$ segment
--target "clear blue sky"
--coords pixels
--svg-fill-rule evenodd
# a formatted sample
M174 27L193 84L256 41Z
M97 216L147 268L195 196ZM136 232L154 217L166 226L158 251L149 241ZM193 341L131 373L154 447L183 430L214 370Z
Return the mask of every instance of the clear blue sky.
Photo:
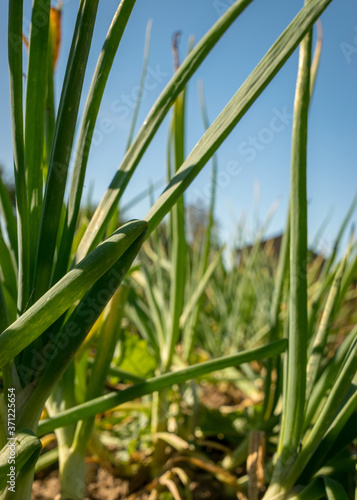
M309 218L309 237L311 242L329 212L331 219L320 245L322 250L330 247L339 225L357 189L357 126L357 3L353 0L334 0L322 17L324 35L321 62L311 108L310 122L308 180ZM181 30L180 55L186 54L188 38L192 34L198 41L219 17L217 11L229 5L233 0L137 0L110 76L98 119L97 130L88 165L85 197L92 180L95 184L93 199L99 201L122 159L135 98L135 89L140 77L146 25L149 19L153 20L149 65L151 72L155 72L142 103L138 124L142 122L172 74L171 38L174 31ZM262 221L273 203L279 202L275 215L269 229L269 234L277 234L284 226L289 192L291 124L298 56L297 50L220 148L218 155L220 185L218 191L216 215L222 238L228 241L234 233L234 222L246 214L248 227L254 228L254 186L260 186L260 201L259 216ZM188 115L187 154L203 133L197 94L197 81L203 79L210 121L216 117L275 40L302 6L303 0L255 0L222 38L193 77L188 88L187 111ZM0 161L10 172L12 164L6 39L7 29L7 2L2 2L0 22L0 105L2 110L0 124ZM148 185L149 179L153 182L164 178L168 119L165 120L139 166L125 194L124 203ZM101 0L83 92L86 96L97 58L113 15L118 5L118 0ZM63 37L56 79L58 101L79 0L64 0L62 21ZM207 165L187 192L187 201L203 203L201 196L210 180L211 168ZM128 216L138 218L145 216L150 204L146 200L133 209ZM227 170L233 162L239 162L240 174L227 179ZM31 0L25 0L25 18L30 19ZM283 120L272 119L283 114ZM27 22L23 31L29 32Z

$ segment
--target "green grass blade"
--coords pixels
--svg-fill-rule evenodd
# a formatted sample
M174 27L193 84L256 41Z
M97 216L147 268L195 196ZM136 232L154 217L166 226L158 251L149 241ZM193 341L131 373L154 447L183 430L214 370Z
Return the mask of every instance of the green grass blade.
M66 426L75 421L101 413L123 403L163 389L171 386L174 384L179 384L231 366L235 366L255 360L259 360L282 353L287 348L287 341L283 339L261 347L194 365L178 371L164 374L141 383L132 386L119 393L112 393L83 404L77 407L67 411L53 419L48 419L40 422L38 429L38 435L43 435L53 431L55 428Z
M328 225L331 220L333 212L331 208L330 208L328 212L327 212L318 229L310 246L310 249L316 254L318 254L320 249L318 245L322 242L322 238L325 232Z
M18 255L17 236L17 223L16 218L13 211L13 208L9 194L0 176L0 206L2 214L4 218L7 233L11 247L17 260Z
M194 311L196 307L204 293L208 283L216 269L220 263L222 254L224 248L222 247L216 254L214 258L199 281L195 283L197 284L194 292L186 304L184 309L180 318L180 328L183 328L188 318Z
M351 253L354 251L354 255L352 258L350 263L346 265L346 270L342 279L341 288L339 299L337 306L338 309L340 305L340 304L346 295L347 292L350 286L353 282L357 272L357 258L356 245Z
M324 463L330 451L341 439L341 435L344 429L345 429L350 442L356 436L355 425L353 429L349 426L351 422L350 420L353 416L357 407L357 387L355 386L351 389L351 394L347 399L342 408L340 408L337 415L321 440L316 450L312 455L306 465L299 481L308 481L311 476L317 472ZM344 444L342 438L342 446Z
M0 328L3 330L8 326L9 322L9 315L7 307L2 288L2 284L0 282Z
M6 327L11 323L17 318L17 308L16 301L9 293L6 287L2 284L2 291L4 298L6 306L6 308L8 316L8 322L6 326Z
M333 266L339 247L341 239L348 223L349 222L357 202L357 194L349 209L339 230L338 236L336 238L333 250L331 254L325 262L319 279L321 283L309 310L309 333L308 337L312 338L315 329L319 311L323 297L332 283L333 278L333 274L330 272ZM338 310L341 301L345 295L349 286L353 279L357 268L357 260L356 256L349 266L349 270L344 275L341 286L340 299L336 307Z
M321 500L325 494L325 490L323 480L320 476L311 481L302 491L299 491L293 496L294 500Z
M211 249L212 237L212 233L214 225L214 215L216 195L217 159L216 155L213 155L212 160L212 169L211 194L208 215L207 225L205 233L205 237L202 260L197 256L200 263L199 267L202 277L207 270ZM184 329L183 348L185 359L189 359L195 344L202 306L203 300L203 293L196 303L192 319L189 325ZM208 117L202 81L198 81L198 91L202 118L205 130L207 130L210 125ZM182 315L180 320L182 322Z
M114 295L111 300L109 312L102 329L100 333L93 370L92 376L89 381L87 399L91 399L98 396L102 392L107 372L113 357L115 347L118 340L121 327L121 322L123 318L125 305L129 288L122 286Z
M168 328L168 333L162 354L162 367L164 371L169 370L171 365L176 345L179 339L180 329L180 318L183 310L184 304L186 277L186 270L187 246L185 232L185 208L183 195L177 201L171 212L171 260L172 264L170 282L170 318ZM177 171L184 160L185 128L185 90L177 98L174 106L173 125L174 156L175 158L175 171Z
M17 285L17 278L11 251L10 250L5 242L0 227L0 263L1 275L0 280L3 281L3 286L6 288L13 299L16 303Z
M26 305L28 299L30 286L29 281L29 233L25 165L23 123L23 87L22 82L23 78L22 59L22 30L23 0L9 0L9 7L8 30L8 52L10 87L10 102L12 129L14 165L17 211L18 245L18 307L19 311L23 311Z
M86 292L119 258L140 235L146 231L147 223L143 221L133 221L124 225L109 238L100 245L67 274L19 318L0 335L0 367L11 360L50 326Z
M357 192L353 199L344 219L341 225L337 234L332 252L330 256L325 263L322 274L323 278L327 275L331 268L335 260L336 256L338 252L342 237L350 220L357 205Z
M163 91L154 105L125 156L106 193L99 205L93 217L79 248L76 259L80 259L99 241L100 237L118 203L121 196L142 156L150 143L162 121L188 81L214 46L229 27L245 8L250 4L252 0L237 0L206 34L183 62Z
M52 148L56 120L56 116L54 88L54 47L56 34L55 28L50 25L48 40L47 61L47 94L46 99L45 122L45 160L44 170L43 175L45 180L47 178L48 168L50 161L50 156Z
M290 223L291 228L290 245L290 300L288 370L284 409L284 426L280 436L279 449L282 453L284 448L291 450L297 450L301 437L305 404L307 349L307 273L306 269L307 261L307 204L306 181L306 161L308 112L310 95L311 39L312 35L310 31L300 45L299 64L294 107L294 113L292 139ZM307 5L313 3L308 1Z
M163 351L165 340L165 331L167 326L165 323L165 313L162 307L161 308L159 302L157 299L154 290L155 285L148 271L145 266L142 266L142 271L145 278L145 295L148 305L149 309L148 314L149 312L150 319L154 325L155 329L155 336L156 338L155 343L159 348L159 352Z
M318 70L320 62L322 46L323 33L322 32L322 25L320 19L318 19L316 24L317 28L317 39L316 43L312 62L311 66L310 83L310 101L313 94L314 89Z
M306 396L308 400L316 380L319 367L322 359L334 313L336 310L336 306L339 296L341 281L352 246L350 245L344 258L341 262L335 274L334 278L326 303L318 330L315 337L311 343L311 347L308 351L307 378Z
M86 169L93 135L100 106L106 85L112 66L118 48L133 8L136 2L132 0L123 0L120 3L107 34L91 83L82 119L76 151L69 195L65 228L60 249L61 260L57 263L54 280L55 281L59 280L67 270L70 253L80 208Z
M277 270L274 283L274 288L270 310L269 329L269 342L276 340L279 336L279 315L284 283L289 267L290 241L290 207L289 205L287 219L281 245ZM273 391L271 390L272 386L272 373L273 369L277 370L280 363L279 357L275 360L271 358L267 362L267 373L265 379L265 394L263 410L264 417L267 421L269 419L274 409L274 404L277 400L279 390L278 383Z
M149 223L148 235L152 232L185 190L233 129L238 122L283 65L320 15L332 0L317 0L310 3L303 8L271 48L218 117L205 133L157 201L146 216Z
M98 397L103 393L105 382L110 364L112 360L114 352L118 339L118 335L120 331L128 289L122 286L114 295L110 304L110 310L99 335L99 342L97 348L94 364L88 384L85 401ZM77 424L76 433L73 442L73 449L84 453L94 424L94 416Z
M168 256L162 236L158 230L153 235L152 241L153 249L151 247L149 241L145 246L145 250L148 255L150 254L150 258L155 266L155 272L157 287L156 289L160 295L164 304L162 317L165 324L168 324L169 316L170 313L167 302L165 300L166 281L165 280L164 267L167 263L167 268L170 273L171 269L171 263L167 260ZM150 195L150 205L152 205L153 193L152 189ZM166 226L168 233L169 231L168 225Z
M270 326L273 331L273 337L269 340L275 340L278 333L277 331L277 327L279 319L280 305L282 296L284 281L289 265L290 243L290 208L288 208L288 215L282 240L276 277L274 284L274 291L272 299L270 314Z
M357 353L357 336L346 358L344 364L319 415L315 423L303 444L300 452L292 466L281 479L281 484L286 490L292 487L305 467L309 459L319 444L325 433L327 428L330 426L334 419L338 418L337 411L351 385L352 380L356 373Z
M59 454L58 448L54 448L42 454L39 458L36 463L35 470L35 474L45 469L47 469L58 462Z
M327 500L349 500L349 496L347 494L345 490L339 482L329 477L325 476L323 479L324 481L327 498Z
M213 154L212 161L212 178L210 203L209 207L207 229L206 227L205 244L203 262L202 266L203 272L207 269L212 238L212 232L214 224L214 215L216 196L217 187L216 183L217 171L217 156ZM208 117L207 109L205 99L203 86L203 82L199 81L198 85L198 89L200 105L203 123L206 131L209 128L210 124Z
M29 236L30 282L32 282L37 246L37 241L40 224L42 203L43 177L42 167L45 126L45 119L47 76L48 65L43 62L47 60L49 25L50 0L34 0L32 10L32 16L29 41L29 48L26 93L25 126L25 157L29 219L31 229ZM36 22L41 18L41 23Z
M305 429L307 429L316 413L320 404L324 396L332 386L341 368L346 355L357 335L357 326L355 326L337 350L334 357L330 361L324 369L314 386L310 396L307 402L305 421Z
M154 353L157 359L160 359L161 345L159 345L159 342L164 335L160 332L158 333L152 326L152 324L148 322L148 316L141 306L137 297L134 293L129 293L129 300L127 305L126 310L128 317L133 323L136 327L140 334L146 341L150 346Z
M275 208L274 204L269 211L264 222L257 233L257 234L250 252L246 247L245 250L246 256L243 252L244 272L240 277L238 274L238 283L235 289L235 294L231 316L233 318L234 324L233 329L239 328L242 318L247 318L247 310L249 312L252 306L252 300L249 300L252 288L256 287L257 276L255 270L259 264L263 255L261 249L264 236L273 216ZM264 285L260 285L260 289L265 289ZM247 319L244 319L245 323L247 323Z
M32 300L33 304L49 288L51 279L54 255L58 230L61 214L70 158L75 131L84 77L96 16L97 9L99 0L83 0L80 4L62 91L56 123L44 197L36 260Z
M325 274L322 269L319 279L317 283L317 289L312 297L311 303L309 307L308 314L308 339L312 339L317 328L317 323L319 312L322 307L324 297L328 291L332 284L333 280L333 274L329 273Z

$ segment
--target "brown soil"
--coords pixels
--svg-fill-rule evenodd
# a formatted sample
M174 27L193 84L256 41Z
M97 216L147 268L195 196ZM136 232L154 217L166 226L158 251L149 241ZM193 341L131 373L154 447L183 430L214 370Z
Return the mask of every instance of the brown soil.
M112 476L108 471L100 467L98 470L91 474L87 488L85 500L124 500L129 496L130 490L129 482ZM37 479L34 481L32 495L32 500L60 500L60 483L58 471L53 471L45 479ZM139 496L138 499L146 500L147 496L143 497Z
M246 397L238 388L231 384L222 383L218 386L213 384L205 383L201 384L202 395L201 400L202 404L208 408L213 409L218 409L224 406L235 406L240 404L245 401Z
M168 491L160 477L150 483L150 479L147 467L143 466L140 472L133 478L129 480L117 477L114 472L100 466L95 462L87 463L86 491L85 500L147 500L157 498L150 495L157 487L161 491ZM179 459L177 466L183 470L189 481L187 496L193 500L221 500L230 498L227 490L222 483L215 478L214 474ZM208 383L202 383L201 403L209 409L214 410L225 407L235 409L242 405L246 406L253 403L242 392L231 384L221 384L215 385ZM31 500L60 500L60 483L57 465L53 465L48 469L41 472L35 478ZM225 446L219 442L201 440L200 444L209 456L213 464L217 461L224 451ZM169 480L181 488L182 484L174 474ZM186 498L186 494L182 493L182 498ZM236 499L237 495L233 495L231 499ZM142 458L137 457L139 464ZM53 442L49 448L55 444Z
M149 492L138 490L138 492L133 491L135 485L126 480L113 477L108 471L100 467L91 477L86 492L85 500L130 500L149 500ZM222 484L212 478L209 474L203 473L198 473L191 482L190 489L192 492L192 500L221 500ZM32 500L60 500L60 484L58 471L53 471L45 479L36 479L33 484Z
M59 492L59 481L57 472L53 472L46 478L42 480L35 480L33 485L32 496L32 500L51 500L55 499Z

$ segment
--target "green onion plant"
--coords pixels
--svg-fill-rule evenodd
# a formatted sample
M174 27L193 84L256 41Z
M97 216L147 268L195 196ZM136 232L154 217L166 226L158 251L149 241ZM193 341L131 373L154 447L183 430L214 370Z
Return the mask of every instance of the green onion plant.
M96 120L115 56L135 5L135 0L121 0L104 39L87 97L83 95L83 84L100 0L80 0L58 108L54 105L53 63L57 47L50 0L34 0L28 50L26 79L23 75L23 0L9 0L8 45L11 114L16 200L16 214L12 210L10 198L1 181L0 192L3 223L0 232L0 364L3 390L0 399L0 441L1 499L11 499L13 494L3 479L9 469L8 437L14 438L16 453L16 499L30 500L36 463L42 446L39 438L56 429L63 499L84 499L84 460L87 449L97 440L93 425L96 414L153 393L153 430L157 439L153 457L154 469L160 474L163 438L167 431L168 390L172 387L223 369L240 366L243 374L250 373L249 362L267 362L264 412L251 422L250 430L262 429L277 447L267 459L265 499L306 498L347 498L346 488L324 466L336 467L339 455L356 436L347 434L351 421L355 422L357 337L355 328L348 333L332 360L325 357L331 327L356 272L356 248L352 241L344 260L338 264L337 249L319 277L319 285L312 297L308 295L307 257L306 153L311 76L311 28L332 0L308 0L210 126L206 120L206 131L190 153L185 152L185 89L192 76L228 28L250 4L251 0L236 0L187 55L157 99L134 138L136 109L125 153L102 200L86 222L83 213L83 188ZM186 230L184 192L300 44L300 53L293 122L290 215L265 336L251 348L206 360L192 365L201 322L206 314L204 303L210 286L223 270L220 249L212 251L213 193L205 244L193 255ZM143 220L118 221L118 205L143 155L169 111L173 113L169 132L168 183ZM154 355L158 372L147 379L120 369L113 364L125 308ZM112 375L133 383L125 390L102 394L107 376ZM242 291L251 287L251 276L242 277L243 289L231 273L230 287L233 300L240 300ZM7 423L7 406L16 393L15 432ZM244 494L244 483L226 472L226 486ZM169 213L168 252L163 243L160 223ZM149 37L148 33L141 82L145 77ZM278 310L283 299L288 311L281 320ZM258 242L250 258L252 264L259 260ZM83 115L79 121L80 99L86 100ZM133 287L138 277L144 284L143 291ZM131 266L142 248L142 262ZM240 304L233 304L233 313L239 317ZM153 280L151 265L156 259L157 271ZM182 340L182 357L174 348ZM68 170L72 153L74 157L73 171ZM123 353L129 337L122 336ZM281 381L270 391L272 379ZM90 353L94 342L96 355ZM41 418L46 407L47 418Z

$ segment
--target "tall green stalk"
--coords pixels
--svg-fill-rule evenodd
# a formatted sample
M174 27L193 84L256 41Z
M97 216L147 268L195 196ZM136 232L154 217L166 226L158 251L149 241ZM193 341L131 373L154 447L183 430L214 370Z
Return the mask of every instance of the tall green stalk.
M32 282L37 248L37 239L40 226L43 190L43 173L42 168L45 126L46 91L48 76L48 65L44 63L48 58L48 51L50 0L35 0L32 9L32 18L29 42L29 49L26 92L25 133L25 151L27 186L27 193L29 205L29 222L31 229L29 236L30 281ZM41 18L41 23L35 22Z
M23 0L9 0L9 7L8 30L8 52L10 87L10 102L13 144L14 166L16 193L17 223L18 233L18 297L17 306L20 314L25 308L28 300L30 286L29 265L29 239L28 206L26 183L25 160L23 122L23 97L22 54L22 32Z
M292 138L290 210L290 262L289 325L287 360L287 369L284 380L284 392L283 415L278 448L278 462L276 466L271 485L266 494L266 498L273 498L281 489L281 481L297 455L303 429L306 391L307 339L308 320L307 315L307 204L306 179L308 115L310 96L310 78L312 34L310 31L301 43L299 53L299 65L295 96Z
M135 4L135 0L122 0L119 5L107 34L106 38L95 69L86 102L81 124L74 162L73 170L66 213L64 230L59 251L62 259L58 259L54 275L54 282L61 278L68 268L71 248L78 220L86 170L95 126L100 106L108 78L121 40L132 11Z
M282 240L277 270L274 285L274 290L270 309L269 332L269 342L273 341L279 338L279 318L280 306L283 293L283 289L285 278L288 272L290 248L290 205L289 205L287 221ZM267 373L265 379L265 394L263 410L264 419L268 420L271 416L275 408L279 395L280 383L279 377L281 358L271 359L267 361ZM274 369L277 379L275 385L272 391L272 375Z
M57 236L63 204L63 200L76 125L85 72L96 16L99 0L81 0L64 81L55 128L43 204L37 250L32 299L32 304L47 290L50 285L53 267L53 262Z
M186 275L186 267L187 247L185 233L185 207L183 197L181 197L171 212L171 226L172 230L171 235L172 268L170 298L170 325L166 344L166 348L163 354L163 370L166 371L170 368L176 345L179 339L179 321L183 310ZM177 171L184 161L184 133L185 129L184 116L185 96L183 92L178 98L175 104L174 111L174 117L175 171Z
M288 364L288 374L285 409L285 425L281 435L279 448L283 453L283 449L297 450L301 436L305 403L307 350L307 274L306 270L307 260L307 210L306 169L307 125L310 94L311 38L310 32L301 44L299 59L299 68L295 100L292 145L291 186L291 199L290 222L291 226L290 253L290 302Z

